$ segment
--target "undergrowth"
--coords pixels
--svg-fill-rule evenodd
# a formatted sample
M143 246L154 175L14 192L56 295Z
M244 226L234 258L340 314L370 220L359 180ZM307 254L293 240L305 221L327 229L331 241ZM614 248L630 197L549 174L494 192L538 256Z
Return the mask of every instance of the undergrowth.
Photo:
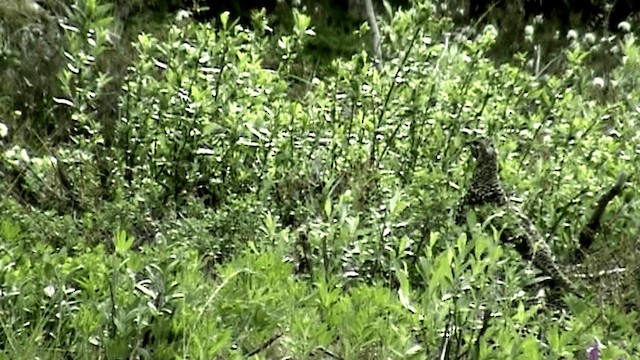
M383 50L391 56L378 71L365 51L346 59L336 58L315 73L316 60L301 51L316 36L308 16L295 10L290 31L271 30L263 13L255 13L251 31L224 14L212 24L183 21L165 25L162 34L140 33L131 44L133 60L116 87L104 63L113 50L109 7L99 1L83 0L65 25L65 62L56 75L62 93L53 100L63 128L53 138L31 136L39 130L19 127L25 113L10 110L0 129L2 189L0 232L0 349L6 358L186 358L219 359L324 358L353 359L414 358L585 359L588 350L604 359L635 359L640 351L638 309L638 204L634 197L639 152L637 75L640 53L632 35L619 40L621 63L603 80L582 62L594 51L577 40L561 53L568 66L559 75L529 72L525 54L514 64L496 65L485 56L496 40L499 31L489 26L477 36L450 38L451 21L434 17L430 1L393 14L381 27L387 38ZM561 263L568 264L595 201L623 172L630 175L625 194L611 202L591 253L584 259L585 272L624 268L615 278L575 279L590 288L582 300L567 294L564 309L553 308L533 289L544 279L481 224L464 227L453 224L452 213L465 189L472 169L463 143L480 134L488 135L498 145L502 180L548 240ZM114 112L100 111L104 98L117 104Z

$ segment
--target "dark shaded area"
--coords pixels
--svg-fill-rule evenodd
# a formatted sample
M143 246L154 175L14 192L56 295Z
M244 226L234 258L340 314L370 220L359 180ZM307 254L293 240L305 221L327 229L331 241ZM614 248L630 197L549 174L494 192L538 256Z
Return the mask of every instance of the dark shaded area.
M586 41L586 39L575 39L576 35L591 33L602 41L606 42L611 41L610 34L622 35L634 29L624 29L617 26L623 21L630 21L640 10L640 2L632 0L571 0L567 1L543 0L467 0L460 8L446 10L445 14L453 19L458 29L470 29L477 32L489 23L499 29L499 35L495 45L489 49L486 56L499 63L511 63L514 59L514 54L526 54L526 58L537 60L527 65L529 70L538 73L559 73L567 64L557 56L573 41ZM619 61L611 51L612 45L601 45L584 61L600 76L605 76ZM568 36L570 30L575 30L572 36ZM595 44L584 44L588 46Z
M217 18L223 12L228 11L232 18L239 18L242 24L249 24L251 19L251 12L263 8L266 10L267 14L273 14L278 4L278 0L264 0L224 1L208 0L208 1L199 1L199 8L195 8L194 7L194 1L187 1L187 5L186 8L194 8L194 10L194 18L199 21L207 21L213 18ZM287 1L285 5L289 5L289 1Z
M519 15L522 21L527 21L536 16L541 15L546 20L558 24L563 31L574 27L580 27L592 25L601 26L608 22L608 31L618 31L617 27L620 22L624 21L629 17L640 11L640 2L632 0L616 0L612 1L600 0L577 0L567 1L545 0L526 0L519 2L500 0L469 0L469 19L481 19L497 13L507 14L510 16Z
M264 8L268 15L276 15L279 21L288 20L291 9L295 6L293 0L228 0L224 1L210 0L197 1L191 0L169 0L155 10L171 12L180 9L193 9L196 21L207 21L218 18L220 14L226 11L230 12L231 18L238 18L242 24L249 25L252 11ZM342 22L346 19L357 22L364 20L364 5L354 0L302 0L297 7L303 9L316 20L320 18L327 18L334 20L334 24ZM410 0L392 0L388 3L395 8L401 6L405 7L410 4ZM380 8L383 4L382 0L373 0L373 5Z
M618 0L614 2L614 3L609 15L609 31L617 31L619 23L626 20L629 16L640 12L640 1L634 0Z

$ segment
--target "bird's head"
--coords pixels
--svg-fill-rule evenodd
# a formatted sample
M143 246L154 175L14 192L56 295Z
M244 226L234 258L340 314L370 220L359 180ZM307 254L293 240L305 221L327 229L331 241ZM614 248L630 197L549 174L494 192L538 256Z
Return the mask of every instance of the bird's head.
M471 151L472 155L478 162L485 163L492 163L497 162L497 153L495 148L491 140L487 138L483 137L479 137L472 140L467 143Z

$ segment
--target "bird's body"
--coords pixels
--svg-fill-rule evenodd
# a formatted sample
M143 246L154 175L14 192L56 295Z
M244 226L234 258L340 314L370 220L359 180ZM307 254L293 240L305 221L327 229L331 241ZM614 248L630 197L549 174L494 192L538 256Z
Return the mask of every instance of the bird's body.
M512 244L523 258L530 261L547 276L551 279L552 287L573 292L579 295L577 288L568 278L559 267L550 248L531 221L521 210L517 205L508 199L499 179L497 153L491 141L485 138L479 138L469 143L476 165L471 184L457 210L455 216L456 223L460 225L465 222L467 212L482 207L490 206L494 215L501 210L504 216L491 216L491 223L496 229L501 230L500 240L504 243ZM483 221L487 220L489 216L478 220Z

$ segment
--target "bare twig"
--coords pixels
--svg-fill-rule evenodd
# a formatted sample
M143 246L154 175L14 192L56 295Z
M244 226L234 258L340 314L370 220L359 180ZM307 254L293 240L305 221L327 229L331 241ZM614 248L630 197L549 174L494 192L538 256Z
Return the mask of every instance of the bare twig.
M333 359L342 360L343 360L343 358L336 354L330 351L322 346L318 346L315 350L314 353L316 352L320 352L328 356Z
M482 323L474 342L473 343L473 348L469 345L462 354L460 354L459 358L473 358L477 358L480 351L480 343L488 328L491 318L491 310L487 308L483 311L482 318Z
M252 351L248 352L246 356L249 357L253 356L263 351L269 347L270 346L283 335L283 334L279 332L274 335L268 339L258 347Z

